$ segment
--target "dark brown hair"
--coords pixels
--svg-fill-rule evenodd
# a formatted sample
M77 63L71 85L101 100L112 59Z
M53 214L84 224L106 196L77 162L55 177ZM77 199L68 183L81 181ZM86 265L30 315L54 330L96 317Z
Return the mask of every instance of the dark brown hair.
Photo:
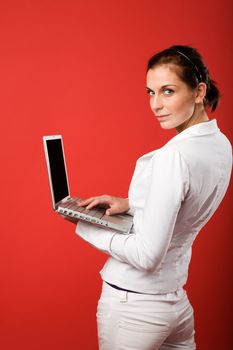
M207 85L206 95L204 100L204 104L206 107L210 107L213 112L216 109L220 98L220 93L217 87L215 82L210 78L209 71L202 58L198 51L194 48L190 46L179 45L175 45L168 48L152 56L149 60L147 66L147 70L152 69L156 66L164 64L173 64L179 67L177 73L181 80L187 84L192 90L197 87L199 83L203 82Z

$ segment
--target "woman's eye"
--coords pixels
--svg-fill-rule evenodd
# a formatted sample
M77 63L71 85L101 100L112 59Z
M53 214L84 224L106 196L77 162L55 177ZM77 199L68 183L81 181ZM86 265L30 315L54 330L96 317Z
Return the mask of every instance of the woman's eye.
M163 92L165 95L171 95L174 91L171 89L164 89Z
M149 89L147 89L147 93L149 96L153 96L154 95L154 91Z

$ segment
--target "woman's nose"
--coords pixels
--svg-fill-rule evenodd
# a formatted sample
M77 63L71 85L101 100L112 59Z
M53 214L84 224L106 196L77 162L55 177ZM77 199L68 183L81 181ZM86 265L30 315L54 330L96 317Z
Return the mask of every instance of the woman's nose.
M161 99L159 96L160 95L154 95L151 99L151 104L150 102L151 108L155 113L158 109L159 110L163 107Z

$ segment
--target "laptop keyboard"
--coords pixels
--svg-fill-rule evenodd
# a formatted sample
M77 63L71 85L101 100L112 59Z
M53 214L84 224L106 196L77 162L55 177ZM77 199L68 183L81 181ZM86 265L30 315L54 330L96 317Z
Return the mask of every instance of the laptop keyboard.
M81 199L75 198L73 198L64 203L61 203L59 206L67 209L70 210L85 214L98 218L100 218L104 215L106 210L105 209L95 208L88 210L87 211L86 207L79 207L77 204L77 202Z
M105 215L106 209L100 208L97 207L89 210L86 209L86 207L79 207L77 203L82 199L73 197L65 202L59 204L58 208L58 212L62 214L70 216L75 218L79 218L92 223L99 224L106 227L128 234L130 232L132 225L132 217L131 220L127 218L128 216L121 215L111 216Z

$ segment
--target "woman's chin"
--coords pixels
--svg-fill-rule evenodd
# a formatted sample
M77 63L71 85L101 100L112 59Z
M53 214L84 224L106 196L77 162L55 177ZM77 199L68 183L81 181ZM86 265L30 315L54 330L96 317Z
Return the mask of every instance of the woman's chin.
M174 127L175 126L171 125L171 123L165 121L161 121L160 124L161 128L163 129L170 130L168 129L173 129Z

